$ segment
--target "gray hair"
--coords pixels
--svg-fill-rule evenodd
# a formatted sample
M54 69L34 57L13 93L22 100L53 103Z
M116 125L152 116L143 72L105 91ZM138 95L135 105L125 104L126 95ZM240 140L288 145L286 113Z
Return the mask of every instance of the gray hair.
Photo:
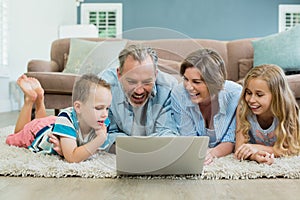
M181 75L184 75L185 71L187 68L196 67L200 72L203 80L206 84L211 94L218 94L219 91L223 89L227 74L224 62L221 56L216 51L209 49L207 49L203 48L205 49L200 49L195 51L188 55L181 65L180 72Z
M138 45L131 45L121 51L119 55L119 61L120 65L119 69L121 74L123 70L124 63L126 59L129 55L133 57L134 59L140 62L144 61L147 57L149 54L154 64L154 68L156 71L158 59L156 52L151 47L147 47L140 44Z

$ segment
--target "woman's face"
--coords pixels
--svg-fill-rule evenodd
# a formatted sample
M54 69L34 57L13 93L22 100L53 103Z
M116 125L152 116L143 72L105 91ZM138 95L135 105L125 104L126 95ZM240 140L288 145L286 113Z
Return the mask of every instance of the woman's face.
M201 75L200 71L195 67L191 67L186 69L184 74L183 75L183 81L185 89L187 90L190 96L192 102L197 104L205 102L210 96L210 94L207 86Z

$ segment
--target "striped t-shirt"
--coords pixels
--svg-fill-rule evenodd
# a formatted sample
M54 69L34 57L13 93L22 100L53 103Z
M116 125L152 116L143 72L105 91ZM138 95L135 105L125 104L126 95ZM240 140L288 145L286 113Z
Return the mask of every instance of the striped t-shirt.
M83 137L79 127L77 116L75 111L72 106L61 111L58 116L55 122L55 123L50 126L45 127L38 132L35 139L32 143L28 148L32 151L36 153L55 154L57 153L53 150L53 144L49 142L49 138L48 135L50 133L54 134L59 137L60 136L71 138L77 141L77 146L81 146L87 143L95 138L97 136L93 128L90 133L84 138ZM107 117L105 124L108 126L109 121Z

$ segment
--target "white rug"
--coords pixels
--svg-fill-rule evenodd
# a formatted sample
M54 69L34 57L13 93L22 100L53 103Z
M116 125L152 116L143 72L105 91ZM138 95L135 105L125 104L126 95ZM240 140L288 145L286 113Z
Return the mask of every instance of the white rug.
M27 149L5 145L5 139L8 134L13 132L14 126L10 126L5 128L0 129L0 176L14 176L49 177L55 177L59 178L77 176L75 177L92 178L126 178L124 177L117 177L115 169L115 155L106 153L99 153L88 160L80 163L67 163L58 156L53 156L36 154L31 152ZM196 176L192 175L188 176L142 176L126 177L129 178L156 179L166 178L169 179L245 179L268 178L300 178L300 157L283 158L277 159L274 164L270 166L265 164L258 164L252 161L245 161L241 162L235 159L234 159L232 155L222 158L216 159L213 164L204 167L202 175Z

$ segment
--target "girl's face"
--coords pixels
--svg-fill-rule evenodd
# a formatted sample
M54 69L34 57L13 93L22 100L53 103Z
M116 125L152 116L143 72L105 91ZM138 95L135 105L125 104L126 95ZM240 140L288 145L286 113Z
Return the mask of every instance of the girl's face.
M210 96L210 94L207 86L201 75L200 71L195 67L190 67L186 69L184 74L183 77L183 81L185 89L187 90L190 96L192 102L197 104L205 102Z
M269 87L268 86L266 81L258 78L254 78L249 81L245 91L244 97L251 111L256 115L268 116L271 115L271 111L270 106L271 108L272 95Z

